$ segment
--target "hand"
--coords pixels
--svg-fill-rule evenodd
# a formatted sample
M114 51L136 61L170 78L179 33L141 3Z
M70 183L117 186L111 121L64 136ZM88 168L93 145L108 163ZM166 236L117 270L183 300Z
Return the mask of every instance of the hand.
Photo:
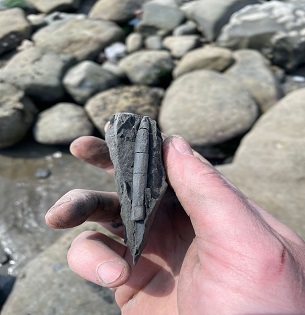
M305 242L287 227L248 199L203 158L193 151L182 138L173 136L166 139L164 143L164 161L170 186L158 210L150 233L149 240L136 266L132 265L132 258L125 245L97 232L84 232L75 239L68 253L68 261L71 269L88 280L115 290L116 301L124 314L171 314L195 315L202 314L305 314ZM75 190L68 193L57 202L46 215L47 224L55 228L65 228L75 226L87 220L98 222L119 237L123 237L123 227L116 227L120 221L118 197L115 193ZM71 151L76 157L110 171L112 167L105 141L92 137L81 137L71 145Z

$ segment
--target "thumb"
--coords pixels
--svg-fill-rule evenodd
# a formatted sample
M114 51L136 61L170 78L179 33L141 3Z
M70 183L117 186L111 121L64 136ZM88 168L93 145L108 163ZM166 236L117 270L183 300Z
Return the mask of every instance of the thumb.
M267 228L265 223L259 211L253 203L248 202L248 199L226 179L206 160L202 157L196 156L186 141L177 136L168 137L164 142L164 161L167 172L168 180L182 206L190 218L197 237L203 238L207 241L217 242L231 246L235 243L241 246L241 240L242 238L248 245L253 234L253 242L256 243L260 228Z

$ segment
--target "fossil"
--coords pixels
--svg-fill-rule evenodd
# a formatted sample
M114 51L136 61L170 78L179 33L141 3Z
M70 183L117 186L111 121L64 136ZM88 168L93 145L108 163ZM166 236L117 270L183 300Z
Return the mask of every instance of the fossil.
M162 158L162 139L160 131L157 127L156 122L147 116L143 116L127 113L118 113L113 116L106 132L105 138L110 152L110 156L114 166L115 178L116 185L121 207L121 215L125 231L125 241L133 257L134 264L137 262L147 242L149 231L153 222L156 210L162 197L165 192L167 187L165 171Z

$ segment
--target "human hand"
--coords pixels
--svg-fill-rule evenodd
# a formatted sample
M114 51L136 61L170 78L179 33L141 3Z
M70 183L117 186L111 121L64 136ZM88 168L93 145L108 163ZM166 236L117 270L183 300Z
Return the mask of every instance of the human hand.
M193 151L182 138L173 136L166 139L164 143L164 161L170 186L161 203L150 231L149 240L136 266L132 265L132 257L124 245L102 234L95 232L84 232L75 239L68 253L68 261L71 269L89 281L114 289L116 300L123 314L188 314L305 314L305 242L286 226L278 221L243 195L203 158ZM123 237L123 227L116 227L120 221L118 197L115 193L74 190L62 197L50 210L46 216L47 224L55 228L66 228L78 225L87 220L98 222L119 237ZM92 137L83 137L76 140L71 146L71 151L76 157L107 170L113 170L105 141Z

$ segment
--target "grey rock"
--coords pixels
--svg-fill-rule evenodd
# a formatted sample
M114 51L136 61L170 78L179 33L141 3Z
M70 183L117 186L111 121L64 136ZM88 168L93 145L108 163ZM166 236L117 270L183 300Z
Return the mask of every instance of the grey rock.
M228 22L232 14L238 11L247 5L259 3L259 0L218 0L217 3L213 0L206 0L202 1L198 0L196 1L192 1L188 3L181 7L188 19L194 21L197 25L198 28L206 38L207 40L211 42L215 40L223 26Z
M139 33L131 33L131 34L127 36L126 41L127 52L131 53L136 51L142 48L143 44L143 38L141 34Z
M245 132L252 126L258 115L258 110L257 106L245 88L242 87L237 81L215 72L207 70L198 70L184 75L175 80L167 90L162 103L158 121L162 132L168 135L177 134L182 136L193 145L198 146L221 143Z
M113 177L84 162L77 159L70 154L62 147L40 145L34 142L28 142L24 141L12 148L2 149L0 153L0 211L1 215L0 230L0 242L9 254L10 261L9 272L16 276L27 262L44 250L62 235L65 231L50 229L45 223L45 213L58 199L62 195L70 190L82 187L87 189L98 190L114 191L115 187ZM50 170L51 176L43 180L34 177L38 168L44 168ZM34 306L26 298L24 308ZM39 272L35 270L36 277L45 283ZM27 286L25 293L34 296ZM41 307L36 313L37 315L45 308ZM20 314L15 311L10 314ZM39 299L34 299L38 304ZM33 289L36 286L33 281ZM49 297L46 292L45 298ZM71 292L71 288L66 292Z
M126 45L120 42L116 42L106 47L104 51L105 57L106 57L108 61L115 63L126 55Z
M290 94L289 93L299 89L305 88L305 69L303 69L303 73L292 73L285 75L285 77L282 83L282 88L284 95Z
M305 197L304 193L305 187L305 149L305 109L304 105L305 93L305 89L300 89L289 94L283 98L274 106L264 114L260 118L249 133L243 139L236 153L232 164L225 165L218 167L221 172L249 197L295 231L302 237L305 238L305 226L304 211Z
M200 40L199 36L197 35L186 35L182 36L169 36L165 37L162 43L163 47L167 48L170 52L173 57L176 58L180 58L184 56L187 52L199 46Z
M123 35L122 29L112 22L100 20L94 20L82 18L73 18L65 20L57 21L41 29L33 35L33 39L36 45L51 51L62 54L70 54L74 56L79 60L92 59L98 55L98 53L110 44L120 39Z
M67 263L66 255L69 247L73 240L77 235L85 230L96 230L108 234L106 231L92 224L84 224L86 225L74 229L62 237L43 253L29 262L16 281L13 291L5 305L1 314L6 315L12 314L19 315L23 314L40 315L48 315L52 314L63 315L70 315L74 314L83 315L87 314L96 315L104 314L111 315L119 315L120 311L114 300L114 293L110 290L89 282L82 278L72 272Z
M116 22L121 23L125 22L131 19L135 16L135 12L141 8L143 1L141 0L127 0L123 1L119 0L98 0L92 8L88 16L93 19L100 19L112 21Z
M269 59L275 64L290 70L297 68L300 64L304 63L305 55L305 35L304 31L305 25L305 3L290 3L278 1L272 1L257 5L249 6L241 10L234 15L229 22L223 29L217 41L219 45L233 49L240 49L249 48L259 50Z
M178 26L173 30L173 35L175 36L179 36L188 35L197 34L198 32L197 26L196 23L190 20L189 20L185 22L185 23Z
M66 10L77 9L78 8L80 4L80 0L55 0L51 1L47 0L28 0L26 1L39 11L42 12L46 13L58 10L58 11L62 10L62 11Z
M122 68L120 68L117 64L107 61L103 63L101 67L105 70L112 74L119 79L123 79L126 78L125 72L124 72Z
M233 64L234 60L233 53L228 49L221 48L207 45L202 48L198 48L191 51L184 55L173 71L173 75L175 78L189 72L196 70L204 69L218 71L220 72L223 71L231 65Z
M128 112L148 116L155 120L157 117L162 96L163 96L163 90L159 88L151 88L151 87L135 85L136 86L124 86L110 89L94 96L86 103L85 108L86 111L98 130L103 134L105 125L116 112Z
M117 85L119 81L117 77L108 71L102 68L97 64L91 61L84 61L69 69L65 75L63 81L63 83L66 89L76 102L83 104L92 96L97 93Z
M93 126L89 120L83 108L80 106L70 103L59 103L46 110L42 111L38 116L37 121L34 127L34 138L38 143L47 144L60 144L69 145L72 141L81 136L93 135Z
M0 11L0 55L9 51L17 47L21 43L23 39L29 38L31 31L31 25L27 20L24 13L21 9L18 8L8 9L9 10Z
M158 2L159 1L148 1L143 6L143 14L141 22L137 26L138 31L145 34L149 33L153 34L157 32L157 30L171 31L176 27L183 22L184 18L183 12L177 7Z
M167 187L165 171L162 158L162 137L155 121L146 116L142 116L126 113L120 113L113 116L108 127L105 137L110 153L111 159L114 165L116 184L121 207L121 216L125 229L125 242L129 248L133 257L134 264L137 262L147 242L150 228L153 222L155 213Z
M85 19L86 17L86 15L85 14L77 13L70 13L55 11L45 16L44 21L47 25L49 25L57 21L66 21L72 19Z
M280 85L270 67L269 61L262 56L259 52L252 50L238 50L233 55L236 61L226 72L226 74L231 75L236 78L236 80L244 85L248 90L258 105L259 105L262 112L267 111L281 96L280 89Z
M0 82L0 148L3 148L11 146L15 144L21 140L26 136L28 131L32 125L36 114L37 110L34 105L29 98L25 97L24 92L18 89L14 86L10 84Z
M26 94L35 98L41 101L50 102L54 102L59 100L63 97L65 92L61 82L64 73L69 66L74 62L74 58L72 56L64 55L58 55L52 52L46 51L40 48L32 47L18 53L12 57L3 69L1 75L3 80L16 85L26 92Z
M172 71L173 67L174 67L173 62L169 53L165 51L140 51L129 55L120 61L119 65L125 72L127 76L132 83L137 84L153 85L157 84Z
M162 48L162 40L161 36L157 35L151 35L146 37L144 43L145 41L145 46L147 49L154 50L161 50Z
M31 25L33 30L34 31L38 30L38 29L47 25L46 19L45 21L46 15L43 13L39 13L41 14L29 14L27 15L27 19Z

